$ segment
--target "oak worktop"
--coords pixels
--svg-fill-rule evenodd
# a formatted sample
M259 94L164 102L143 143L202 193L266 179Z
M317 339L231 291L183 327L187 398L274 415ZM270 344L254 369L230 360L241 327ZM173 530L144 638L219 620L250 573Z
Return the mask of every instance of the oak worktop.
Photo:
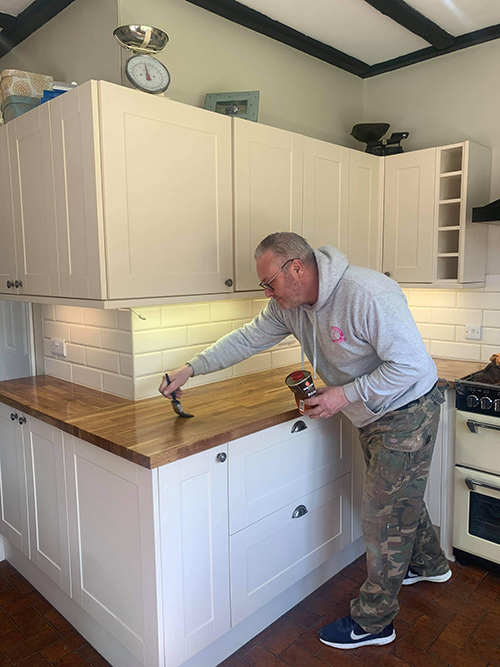
M135 401L125 399L46 375L0 382L0 402L59 428L68 433L145 467L154 468L300 416L293 395L283 382L287 374L298 367L294 365L265 371L186 390L182 398L184 410L194 413L195 419L183 419L176 416L169 401L161 396ZM451 381L481 369L486 363L441 359L435 359L439 376Z

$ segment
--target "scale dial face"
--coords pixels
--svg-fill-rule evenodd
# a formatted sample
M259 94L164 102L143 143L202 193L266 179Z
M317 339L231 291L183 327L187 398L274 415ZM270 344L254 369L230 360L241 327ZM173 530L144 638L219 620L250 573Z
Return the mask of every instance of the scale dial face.
M146 92L156 94L166 91L170 83L170 75L166 67L161 62L149 55L136 55L128 59L125 66L126 76L131 83L140 90Z

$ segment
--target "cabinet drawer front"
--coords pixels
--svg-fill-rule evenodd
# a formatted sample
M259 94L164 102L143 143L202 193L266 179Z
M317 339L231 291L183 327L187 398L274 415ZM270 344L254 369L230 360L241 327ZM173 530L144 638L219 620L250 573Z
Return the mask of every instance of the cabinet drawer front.
M256 522L303 496L343 475L351 470L351 425L345 417L337 415L327 420L312 420L307 417L302 417L245 437L229 444L230 535ZM308 428L292 433L292 428L300 421Z
M351 476L349 472L341 478L317 490L231 537L230 542L232 626L235 625L309 573L347 545L350 541L350 496ZM307 513L297 518L291 518L298 505L307 507Z

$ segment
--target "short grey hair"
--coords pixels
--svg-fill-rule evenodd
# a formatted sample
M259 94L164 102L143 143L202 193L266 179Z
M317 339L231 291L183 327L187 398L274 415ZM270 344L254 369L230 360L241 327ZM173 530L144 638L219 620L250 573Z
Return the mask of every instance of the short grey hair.
M257 247L254 254L254 260L259 259L265 252L270 251L275 255L284 261L294 258L300 259L305 264L311 264L315 263L314 251L309 244L306 239L295 233L291 232L276 232L269 235L262 240Z

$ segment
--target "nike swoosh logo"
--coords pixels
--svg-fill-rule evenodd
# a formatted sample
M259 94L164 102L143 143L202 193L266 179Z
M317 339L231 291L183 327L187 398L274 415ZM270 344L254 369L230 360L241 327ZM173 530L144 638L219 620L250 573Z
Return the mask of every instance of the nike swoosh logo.
M419 576L418 574L411 572L410 571L407 575L407 578L415 578Z
M359 640L367 637L371 635L371 633L368 633L360 635L355 634L354 630L352 630L350 636L352 640Z

